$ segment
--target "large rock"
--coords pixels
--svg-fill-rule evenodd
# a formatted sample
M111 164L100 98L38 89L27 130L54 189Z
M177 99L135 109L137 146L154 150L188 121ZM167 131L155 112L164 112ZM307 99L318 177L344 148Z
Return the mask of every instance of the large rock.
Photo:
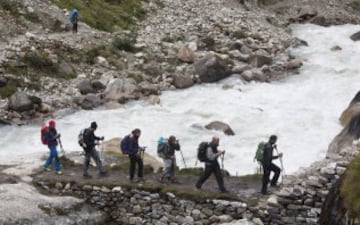
M194 80L192 75L184 74L174 74L173 77L174 78L173 85L177 88L182 89L190 87L194 85Z
M216 55L210 55L194 63L193 67L192 67L194 74L198 75L201 81L204 82L215 82L227 77L231 74L231 70L228 65L226 61Z
M357 32L350 36L350 39L354 41L359 41L360 39L360 31L358 32Z
M6 86L7 82L7 81L6 77L0 75L0 87L2 87Z
M191 63L194 62L195 55L194 54L192 50L185 46L183 46L178 50L177 57L180 61Z
M234 131L231 128L228 124L218 121L214 121L204 127L207 129L212 130L217 130L222 131L227 135L235 135Z
M141 93L145 96L156 95L160 94L160 91L158 87L154 84L147 81L144 81L140 83L139 86Z
M95 108L101 105L102 103L102 99L101 101L100 97L95 94L89 93L91 94L87 94L82 100L80 104L81 108L86 110L90 110Z
M255 66L253 67L257 67L259 68L263 66L264 65L271 65L273 61L274 60L270 57L265 55L260 54L256 54L251 56L250 61L251 65Z
M95 93L93 92L95 92L91 82L89 79L85 78L84 78L80 80L79 80L76 85L76 86L79 90L81 94Z
M110 101L116 101L120 103L123 103L127 101L127 100L134 99L138 98L138 88L134 80L129 78L118 78L113 80L107 85L107 86L104 92L104 94L105 100Z
M41 99L37 97L33 96L30 96L23 92L16 92L16 93L12 95L9 99L8 108L15 111L20 112L28 111L34 109L36 105L41 105Z
M359 91L352 100L346 110L345 109L341 115L340 120L342 126L346 126L355 115L360 114L360 91Z

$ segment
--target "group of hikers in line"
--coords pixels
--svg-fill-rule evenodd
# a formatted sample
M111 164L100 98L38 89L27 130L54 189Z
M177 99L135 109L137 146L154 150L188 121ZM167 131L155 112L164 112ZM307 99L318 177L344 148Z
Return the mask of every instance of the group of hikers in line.
M197 189L201 189L202 186L213 173L215 176L220 192L228 192L224 184L223 172L217 159L225 154L225 150L218 150L220 139L216 136L209 142L204 142L200 143L197 156L199 161L205 163L205 169L195 185ZM143 156L145 148L139 146L139 139L142 131L136 127L130 134L121 139L120 147L122 152L128 155L130 163L129 170L129 182L143 182ZM94 134L97 128L97 122L92 122L89 128L83 129L79 135L79 144L83 149L85 153L83 167L83 178L91 178L88 169L91 158L95 161L99 176L105 176L106 172L103 167L102 162L95 147L98 142L104 140L104 137L99 137ZM282 158L283 154L279 153L275 157L273 154L274 149L276 149L277 135L271 135L268 142L264 143L261 149L261 160L259 160L263 169L262 186L261 193L265 195L268 194L267 188L269 181L272 187L276 187L281 171L279 167L272 162L275 159ZM158 141L158 155L163 159L165 167L161 176L159 182L164 183L169 182L174 183L178 183L175 177L175 173L176 161L175 152L180 151L180 144L176 137L172 135L167 139L161 137ZM48 146L50 154L43 166L44 170L49 171L53 160L55 164L54 167L56 174L61 175L62 173L57 150L58 143L62 149L60 135L56 130L54 120L50 120L48 124L43 126L41 130L41 136L42 142ZM270 181L270 173L274 171L274 175ZM135 179L136 166L137 168L137 181Z

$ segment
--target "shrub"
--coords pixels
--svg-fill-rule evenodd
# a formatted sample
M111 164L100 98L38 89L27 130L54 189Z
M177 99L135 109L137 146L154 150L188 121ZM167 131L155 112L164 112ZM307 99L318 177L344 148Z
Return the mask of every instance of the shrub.
M0 8L1 8L6 11L11 12L9 13L15 16L18 16L19 15L18 6L16 2L8 0L1 0L0 3Z
M356 0L352 2L347 5L354 10L359 11L360 11L360 0Z
M135 46L136 40L137 39L133 36L127 36L129 37L124 37L120 38L118 37L113 40L112 44L115 48L119 50L123 50L129 52L135 52L136 50Z
M52 73L57 73L58 69L58 66L53 63L49 58L47 53L43 52L29 52L31 53L27 53L22 60L27 66L37 71L39 71L51 74Z
M216 43L214 39L212 37L208 36L207 36L203 38L202 41L205 45L206 48L211 50L214 49Z
M29 21L33 23L40 23L41 21L36 13L32 13L28 12L29 13L24 14L24 17Z
M6 98L9 97L16 92L18 87L20 87L20 82L16 80L15 80L12 79L7 82L6 86L2 87L0 87L0 95L2 98Z
M245 32L241 30L237 30L232 33L232 37L236 38L237 39L242 39L247 38L247 36Z
M174 43L178 41L182 41L186 39L185 38L183 35L179 35L173 34L175 35L168 35L162 38L161 41L164 42Z

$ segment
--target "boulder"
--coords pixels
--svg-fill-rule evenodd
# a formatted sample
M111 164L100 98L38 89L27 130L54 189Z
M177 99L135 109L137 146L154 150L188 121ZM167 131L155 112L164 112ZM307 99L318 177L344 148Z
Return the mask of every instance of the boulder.
M329 50L334 51L341 51L342 49L340 46L336 45L334 46Z
M195 55L194 54L192 50L185 46L183 46L178 50L177 57L180 61L191 63L194 62Z
M59 73L67 75L71 75L74 74L74 71L72 67L65 61L61 61L61 63L59 65Z
M93 80L91 83L94 90L99 91L99 90L103 90L107 87L99 80Z
M257 67L259 68L263 66L264 65L271 65L273 61L274 60L270 57L262 54L255 54L250 57L250 61L251 65L255 66L253 67Z
M174 86L179 89L182 89L190 87L194 85L194 80L192 75L184 74L174 74L173 77L174 80L173 83Z
M79 90L81 94L95 93L93 92L95 92L93 88L92 84L90 80L86 78L84 78L80 79L77 83L76 86Z
M205 126L206 129L213 130L217 130L222 131L227 135L235 135L234 131L231 128L228 124L218 121L214 121Z
M127 101L127 100L134 99L138 98L138 88L134 80L129 78L119 78L112 80L107 86L104 92L104 97L106 101L116 101L120 103L123 103Z
M360 39L360 31L358 32L357 32L350 36L350 39L354 41L359 41Z
M352 100L347 108L348 109L345 109L341 115L339 120L340 120L342 126L346 126L355 115L360 114L360 91L359 91Z
M214 82L218 81L227 77L231 75L231 70L228 65L226 61L220 57L216 55L210 55L205 57L194 63L194 64L191 69L192 71L193 69L193 74L194 74L198 75L200 80L207 83Z
M9 101L8 106L9 110L13 110L17 112L21 112L28 111L34 109L34 104L32 101L30 96L23 92L15 92L9 99Z
M98 95L91 93L89 94L87 94L82 100L80 104L81 108L86 110L90 110L95 108L101 105L102 103L102 101Z
M147 81L144 81L140 83L139 86L141 93L145 96L156 95L160 94L160 91L158 87L154 84Z

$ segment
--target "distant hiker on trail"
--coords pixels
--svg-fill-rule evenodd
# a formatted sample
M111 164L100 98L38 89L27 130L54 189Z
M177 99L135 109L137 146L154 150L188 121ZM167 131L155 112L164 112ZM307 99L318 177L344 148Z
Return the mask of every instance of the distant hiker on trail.
M173 183L177 183L177 181L174 176L175 169L176 163L175 151L179 151L180 150L180 146L178 141L175 136L171 135L168 139L168 140L165 139L161 137L159 140L158 147L158 153L159 157L163 158L164 163L165 167L162 177L160 178L160 182L163 183L165 182L165 179ZM162 143L161 139L164 139Z
M227 192L227 190L225 189L223 177L218 160L218 157L225 154L225 150L220 151L218 148L219 142L219 138L217 137L213 137L211 142L206 145L205 147L202 142L199 147L203 146L206 148L206 159L202 159L199 155L201 151L201 149L199 149L198 157L200 161L205 162L205 170L203 174L200 177L196 185L196 189L201 189L201 187L205 181L209 178L212 173L214 173L217 182L219 187L220 192Z
M270 179L270 174L272 170L274 173L274 175L271 181L271 185L272 187L276 187L277 186L277 182L281 171L279 167L272 163L273 158L274 159L280 158L284 155L281 153L279 153L278 156L273 156L273 151L276 146L277 136L275 135L271 135L268 142L265 145L263 151L263 157L262 164L264 172L262 180L262 186L261 193L265 195L265 194L269 194L267 192L267 186Z
M44 126L41 130L42 136L42 143L48 145L49 151L50 149L50 154L43 167L44 170L48 171L52 170L48 167L52 164L52 162L54 158L55 166L54 164L56 174L60 175L62 174L61 167L59 160L57 149L58 142L57 139L60 138L60 135L57 131L55 127L55 123L54 119L49 121L49 125L48 127Z
M121 142L121 149L123 153L124 154L128 154L130 161L129 176L130 182L134 182L135 171L136 169L136 163L138 166L138 178L137 182L143 182L143 160L141 156L141 155L144 150L144 148L139 147L139 138L141 134L141 130L137 128L136 128L128 135L123 138Z
M86 129L82 132L83 137L83 141L82 146L85 152L84 164L83 167L83 176L86 178L91 178L91 175L88 174L88 168L90 163L91 157L95 161L98 172L100 176L102 176L106 174L106 173L103 168L102 163L99 157L99 155L95 148L96 142L97 141L104 140L104 139L103 135L102 137L95 136L94 132L97 128L97 124L96 122L92 122L90 127Z
M77 9L73 9L69 15L69 19L72 24L72 31L73 33L77 33L78 29L78 14L79 14Z

